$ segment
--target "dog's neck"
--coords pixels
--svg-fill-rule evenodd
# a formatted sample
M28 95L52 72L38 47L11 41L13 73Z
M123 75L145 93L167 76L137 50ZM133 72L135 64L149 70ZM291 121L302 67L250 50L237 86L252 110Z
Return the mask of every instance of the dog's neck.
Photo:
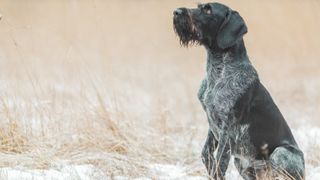
M215 63L222 62L226 63L230 62L230 60L234 60L239 61L248 59L247 58L247 54L243 39L241 39L233 46L226 49L222 49L217 46L218 45L207 47L209 46L205 46L208 54L208 60L215 61L217 62ZM226 56L232 57L231 58L228 62L225 62L224 60Z
M226 49L222 49L216 46L214 47L206 47L207 53L207 72L208 78L217 79L220 77L223 70L226 66L239 64L249 60L247 56L246 49L243 41L241 38L235 45L231 47Z

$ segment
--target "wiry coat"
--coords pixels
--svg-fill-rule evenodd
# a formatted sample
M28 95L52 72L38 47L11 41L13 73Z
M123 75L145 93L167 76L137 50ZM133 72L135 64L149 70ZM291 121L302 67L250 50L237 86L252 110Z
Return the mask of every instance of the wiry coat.
M202 159L211 177L216 179L224 177L231 155L233 155L235 164L239 172L244 179L254 179L269 168L271 169L271 176L282 176L291 177L297 179L303 179L304 175L304 161L303 154L296 143L290 130L285 120L266 89L261 83L255 69L249 61L242 37L247 31L246 25L238 13L223 5L218 3L212 3L210 4L201 5L196 9L192 9L180 8L175 11L174 23L176 31L180 38L182 44L186 46L195 42L205 46L207 51L207 61L206 76L202 82L198 95L200 101L207 115L209 126L208 134L206 142L202 152Z

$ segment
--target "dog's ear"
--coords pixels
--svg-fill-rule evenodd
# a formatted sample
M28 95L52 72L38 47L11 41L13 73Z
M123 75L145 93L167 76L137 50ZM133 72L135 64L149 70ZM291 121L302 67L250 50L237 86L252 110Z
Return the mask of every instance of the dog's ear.
M229 10L224 21L220 27L219 31L218 31L216 39L218 47L225 49L234 45L238 40L242 38L245 33L247 33L247 27L243 19L239 14L239 13L235 11Z

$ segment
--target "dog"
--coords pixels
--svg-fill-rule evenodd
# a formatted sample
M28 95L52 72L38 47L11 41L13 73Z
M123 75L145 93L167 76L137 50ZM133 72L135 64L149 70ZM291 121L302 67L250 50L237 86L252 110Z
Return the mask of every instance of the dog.
M250 62L244 44L243 37L247 32L247 27L243 19L239 13L220 3L208 3L206 4L199 4L197 8L179 8L174 11L173 20L174 29L180 40L182 46L189 46L195 44L204 46L207 52L207 57L206 76L202 82L198 93L198 97L206 113L209 124L209 128L207 138L202 153L202 160L210 177L214 179L224 179L225 175L231 156L233 156L235 165L238 171L243 178L247 180L263 178L263 175L268 172L268 178L304 179L305 172L304 157L303 153L298 146L287 123L267 90L260 81L257 72Z

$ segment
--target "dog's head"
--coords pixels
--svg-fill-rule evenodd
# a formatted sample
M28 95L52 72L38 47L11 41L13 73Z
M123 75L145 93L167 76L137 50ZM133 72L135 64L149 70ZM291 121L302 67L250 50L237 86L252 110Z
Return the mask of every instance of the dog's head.
M187 46L193 44L197 44L204 45L210 47L216 46L222 49L225 49L233 46L238 40L242 38L247 31L246 25L244 21L238 12L232 10L228 7L222 4L218 3L209 3L205 4L199 4L197 8L190 9L184 8L179 8L174 11L174 15L173 22L175 31L178 35L180 39L181 45Z

